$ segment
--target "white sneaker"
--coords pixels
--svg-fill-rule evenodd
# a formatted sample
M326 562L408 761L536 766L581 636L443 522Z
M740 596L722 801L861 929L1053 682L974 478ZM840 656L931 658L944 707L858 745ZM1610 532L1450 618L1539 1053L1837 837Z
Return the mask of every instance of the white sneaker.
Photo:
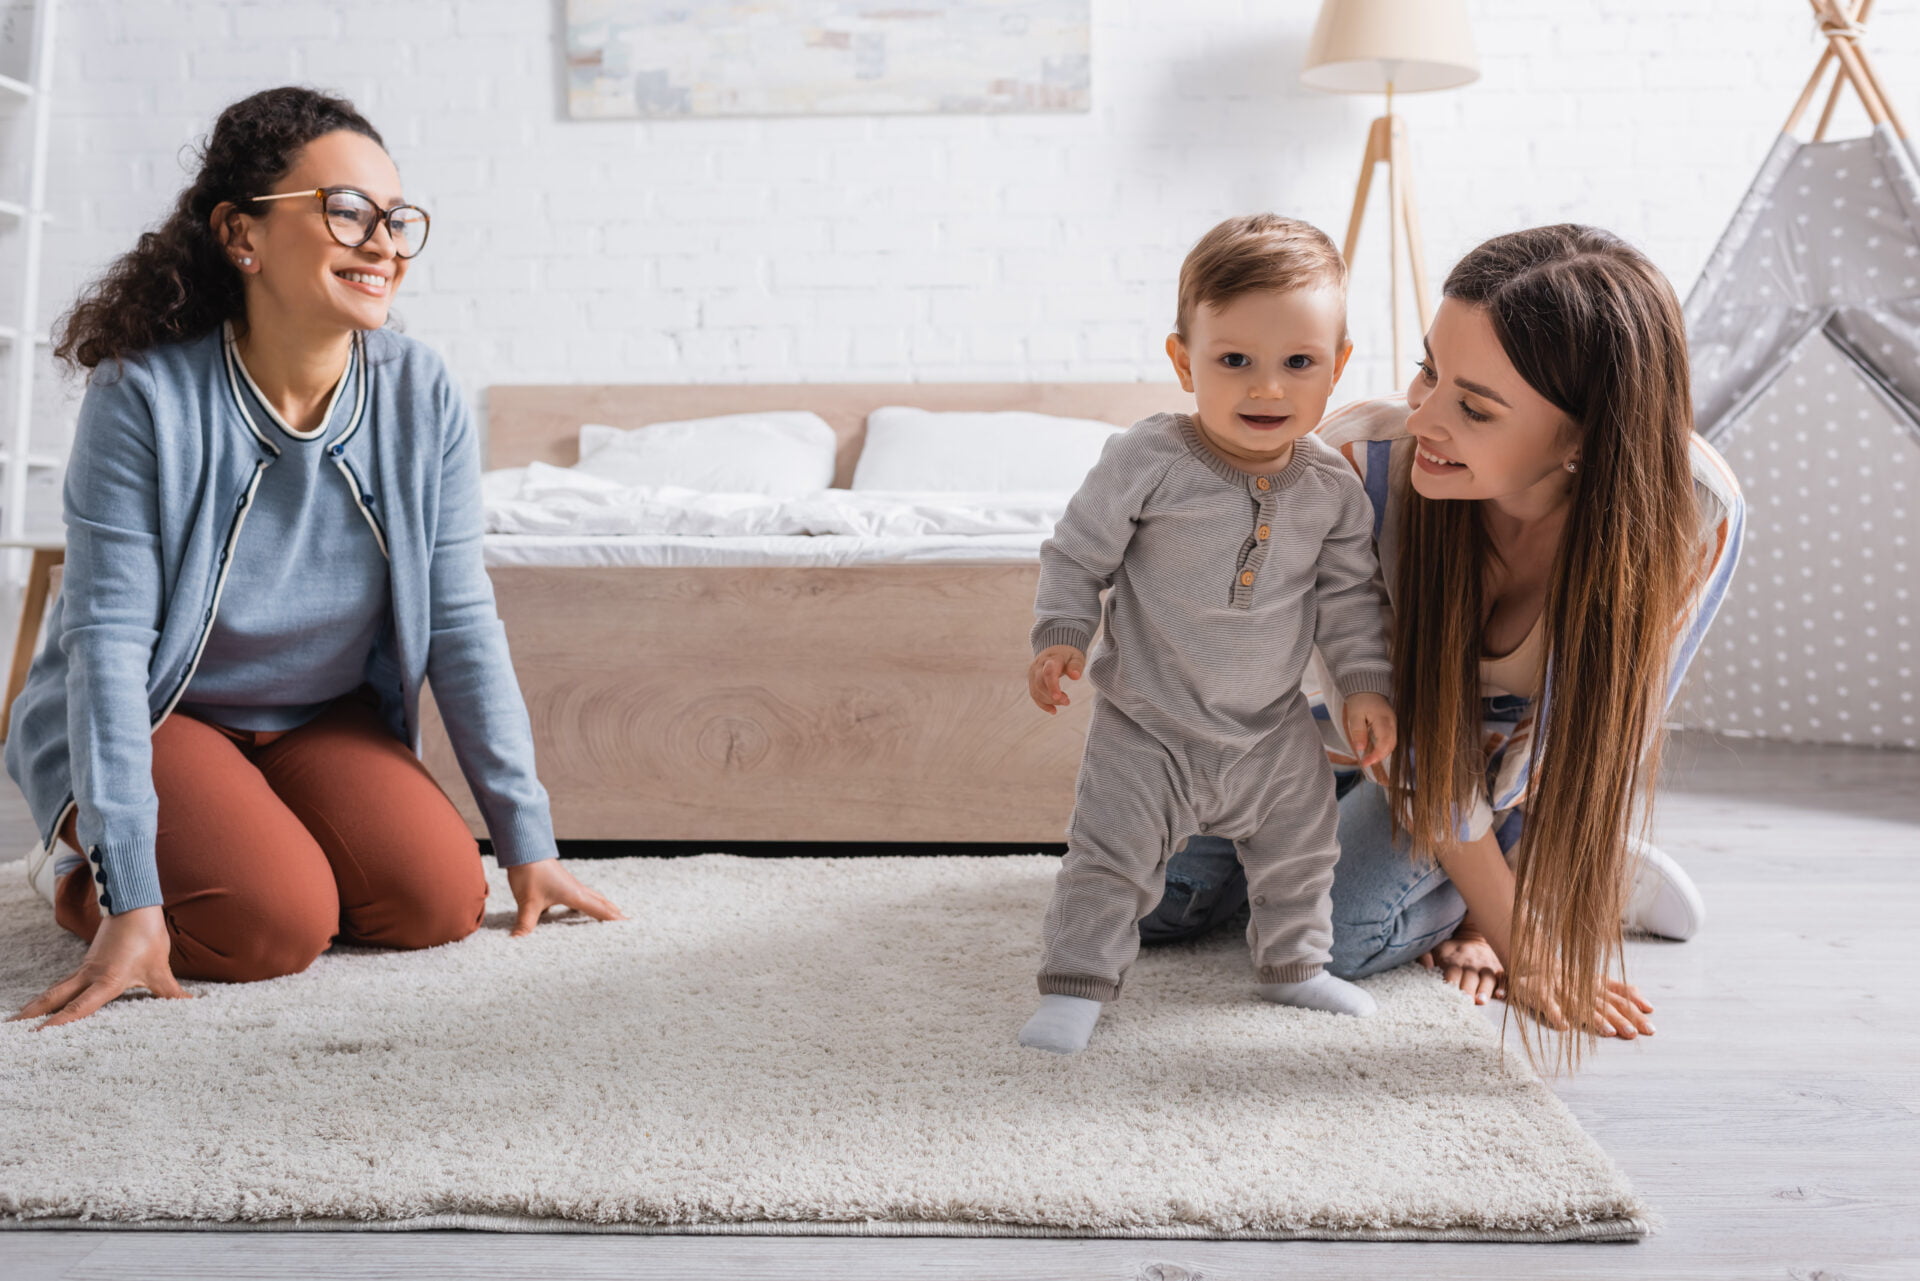
M51 850L36 843L26 853L26 871L29 882L35 891L50 904L55 901L56 877L56 858Z
M1626 930L1679 941L1688 940L1699 930L1704 920L1704 902L1694 882L1676 862L1657 847L1638 838L1628 838L1629 851L1632 858L1632 888L1621 921Z

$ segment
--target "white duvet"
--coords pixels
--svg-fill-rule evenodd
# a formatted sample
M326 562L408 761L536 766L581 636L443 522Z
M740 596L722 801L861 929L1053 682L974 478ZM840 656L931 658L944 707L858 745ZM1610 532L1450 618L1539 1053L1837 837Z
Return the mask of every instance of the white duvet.
M482 486L488 534L590 537L629 535L663 535L725 538L804 535L879 538L1050 534L1071 495L1063 492L1003 493L914 493L826 489L791 497L667 487L636 487L537 462L525 467L487 473Z

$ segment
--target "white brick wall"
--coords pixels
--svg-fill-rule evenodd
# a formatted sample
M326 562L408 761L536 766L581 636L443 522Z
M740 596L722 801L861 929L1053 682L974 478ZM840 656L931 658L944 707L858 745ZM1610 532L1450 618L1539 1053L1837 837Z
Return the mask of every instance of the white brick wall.
M346 92L386 135L412 196L435 212L435 235L398 304L408 332L437 345L472 393L493 382L1108 379L1167 377L1162 347L1184 248L1225 214L1271 207L1342 233L1373 99L1310 93L1297 74L1317 5L1246 0L1094 0L1093 111L1060 116L815 118L573 123L561 117L559 4L515 0L63 0L51 202L65 218L49 235L50 313L158 216L185 180L186 151L227 101L272 83L308 82ZM1433 284L1457 256L1491 233L1566 218L1606 225L1645 247L1685 293L1818 53L1805 5L1788 0L1475 0L1484 79L1464 90L1405 98ZM1383 218L1376 202L1354 280L1355 396L1403 382L1388 366ZM1900 106L1920 126L1920 0L1882 0L1869 46Z

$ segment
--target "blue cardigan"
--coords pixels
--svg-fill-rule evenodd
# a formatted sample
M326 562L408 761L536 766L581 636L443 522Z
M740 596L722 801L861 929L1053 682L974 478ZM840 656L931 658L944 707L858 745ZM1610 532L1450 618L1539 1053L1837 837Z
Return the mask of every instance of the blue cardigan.
M81 407L64 489L67 548L64 587L48 619L48 637L14 706L4 763L25 794L47 850L75 805L78 841L93 864L102 910L118 913L163 902L155 860L157 816L150 739L187 687L216 613L227 565L260 479L280 451L246 409L228 342L219 332L153 349L95 374ZM547 793L535 776L531 730L483 563L478 447L471 417L439 357L418 341L382 329L359 336L357 410L328 445L330 459L366 516L388 558L393 623L377 644L366 671L390 733L419 750L419 693L428 679L461 768L476 798L501 865L518 865L556 856ZM357 478L378 476L372 492Z

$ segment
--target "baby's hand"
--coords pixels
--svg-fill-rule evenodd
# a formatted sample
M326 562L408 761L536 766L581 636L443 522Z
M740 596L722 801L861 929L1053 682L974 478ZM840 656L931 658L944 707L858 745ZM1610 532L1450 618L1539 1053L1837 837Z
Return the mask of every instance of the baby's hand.
M1395 747L1397 739L1397 722L1392 707L1386 698L1378 693L1361 692L1348 697L1344 703L1344 728L1348 741L1361 757L1359 764L1362 769L1367 769L1387 758Z
M1080 680L1084 669L1085 655L1078 647L1056 644L1045 649L1035 656L1028 673L1029 693L1036 705L1051 715L1056 713L1057 707L1068 705L1071 701L1061 688L1060 677L1064 674L1068 679Z

